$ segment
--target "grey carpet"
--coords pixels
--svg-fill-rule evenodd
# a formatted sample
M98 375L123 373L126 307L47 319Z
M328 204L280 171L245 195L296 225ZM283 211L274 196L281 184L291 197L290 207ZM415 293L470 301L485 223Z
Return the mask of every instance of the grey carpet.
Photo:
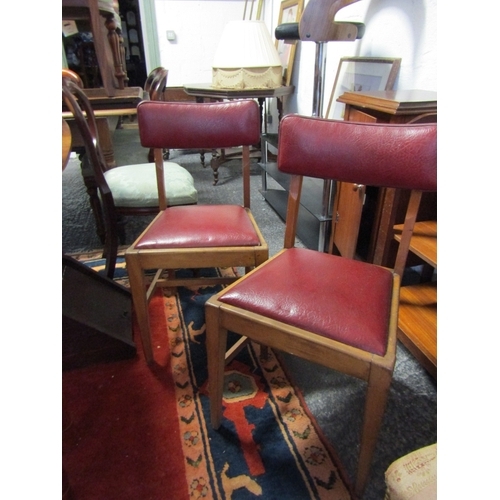
M370 480L364 496L364 500L382 500L385 492L384 472L394 460L414 450L437 441L437 384L416 361L403 345L398 344L397 359L387 408L374 459ZM302 390L308 405L325 435L337 451L340 459L349 476L354 480L356 471L359 446L359 432L361 424L364 399L365 383L292 356L284 355L287 368L292 378ZM70 253L97 249L102 247L95 233L95 225L79 169L78 159L72 159L63 174L62 198L63 218L63 251ZM199 203L241 203L241 179L235 162L224 163L219 170L219 182L217 186L212 186L212 170L201 166L198 153L174 150L171 154L171 160L180 163L192 173L199 193ZM251 202L252 210L273 255L283 247L284 223L265 201L259 192L261 183L260 168L254 163L251 177L252 195ZM114 137L117 165L147 162L147 151L140 146L137 130L133 128L126 128L115 131ZM129 217L126 224L126 244L131 243L152 218L148 217Z

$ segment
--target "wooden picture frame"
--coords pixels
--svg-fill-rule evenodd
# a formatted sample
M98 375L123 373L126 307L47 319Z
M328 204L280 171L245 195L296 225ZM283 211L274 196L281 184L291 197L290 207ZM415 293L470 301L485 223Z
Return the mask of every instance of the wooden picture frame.
M283 40L276 40L275 44L279 54L283 69L283 85L290 86L297 42L287 42ZM292 23L299 22L303 11L304 0L282 0L280 7L280 11L278 21L278 26L285 23Z
M342 94L348 91L357 91L392 90L400 68L402 58L373 57L343 57L340 60L325 116L325 118L342 120L344 115L345 105L336 101Z

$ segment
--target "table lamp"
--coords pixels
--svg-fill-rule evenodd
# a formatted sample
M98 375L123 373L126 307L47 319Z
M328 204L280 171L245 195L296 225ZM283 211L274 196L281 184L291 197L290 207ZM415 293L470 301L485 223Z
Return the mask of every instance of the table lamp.
M213 60L212 69L212 86L216 88L237 89L263 89L280 87L282 83L282 68L280 58L266 26L263 21L239 20L229 22L225 27Z

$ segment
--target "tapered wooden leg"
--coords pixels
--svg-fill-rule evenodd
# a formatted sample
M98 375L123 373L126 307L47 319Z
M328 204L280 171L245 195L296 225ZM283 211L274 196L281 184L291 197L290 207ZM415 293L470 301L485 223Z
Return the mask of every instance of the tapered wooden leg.
M260 358L262 361L266 361L268 359L269 355L269 347L265 345L261 344L260 347Z
M361 437L360 451L355 489L356 495L361 498L366 486L369 475L372 459L385 410L391 382L392 378L392 370L372 364L366 397L363 425Z
M145 358L148 364L153 361L153 355L149 317L148 302L146 292L146 286L145 274L138 261L136 256L131 256L126 253L126 262L134 308L140 332Z
M222 417L222 404L225 362L225 354L227 342L227 330L219 326L219 308L207 302L205 310L206 320L206 335L207 357L210 405L211 415L211 424L214 429L219 428Z

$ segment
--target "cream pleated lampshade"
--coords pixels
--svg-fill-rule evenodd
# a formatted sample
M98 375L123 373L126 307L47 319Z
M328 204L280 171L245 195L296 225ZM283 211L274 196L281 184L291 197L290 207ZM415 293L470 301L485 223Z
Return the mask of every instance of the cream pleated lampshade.
M226 25L213 60L212 69L212 86L217 88L240 89L256 89L275 88L282 85L282 68L280 59L267 28L263 21L241 20L243 21L231 21Z

